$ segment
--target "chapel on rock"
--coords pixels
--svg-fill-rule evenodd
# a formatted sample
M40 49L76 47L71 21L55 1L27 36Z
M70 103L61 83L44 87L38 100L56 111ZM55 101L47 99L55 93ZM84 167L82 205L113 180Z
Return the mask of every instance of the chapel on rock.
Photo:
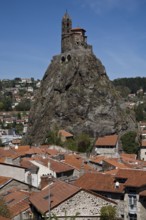
M84 48L91 49L92 51L92 46L87 44L87 36L85 34L86 30L82 28L78 27L76 28L72 28L72 21L68 13L66 12L63 17L62 20L62 29L61 46L61 53L63 53L69 51L73 49L79 49Z

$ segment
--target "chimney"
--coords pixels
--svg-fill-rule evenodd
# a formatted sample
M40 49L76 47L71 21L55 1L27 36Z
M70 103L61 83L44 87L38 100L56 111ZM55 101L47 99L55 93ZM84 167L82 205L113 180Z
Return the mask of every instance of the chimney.
M42 189L46 187L47 185L51 184L54 180L53 181L53 176L50 174L46 175L42 175L41 177L40 188Z
M48 175L42 175L41 178L40 187L41 189L45 188L48 184L48 179L49 181Z

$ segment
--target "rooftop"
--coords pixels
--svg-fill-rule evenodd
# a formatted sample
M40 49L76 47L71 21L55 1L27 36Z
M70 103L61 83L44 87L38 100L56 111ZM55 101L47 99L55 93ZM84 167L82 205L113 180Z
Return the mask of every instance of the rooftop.
M30 198L31 203L42 213L46 213L49 209L48 202L50 198L50 208L52 209L56 206L64 201L75 194L81 189L73 185L69 184L65 182L59 181L55 181L53 184L39 192L34 194ZM50 190L50 194L49 191ZM50 186L50 189L49 188Z
M109 136L100 137L97 139L95 145L98 146L115 146L117 143L118 139L118 135L107 135Z

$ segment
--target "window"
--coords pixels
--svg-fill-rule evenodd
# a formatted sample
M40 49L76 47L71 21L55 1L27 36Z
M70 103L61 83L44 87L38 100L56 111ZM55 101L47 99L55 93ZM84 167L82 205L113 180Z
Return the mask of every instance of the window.
M137 220L137 215L135 214L129 214L129 220Z
M136 195L129 195L129 203L130 207L136 207L137 204Z

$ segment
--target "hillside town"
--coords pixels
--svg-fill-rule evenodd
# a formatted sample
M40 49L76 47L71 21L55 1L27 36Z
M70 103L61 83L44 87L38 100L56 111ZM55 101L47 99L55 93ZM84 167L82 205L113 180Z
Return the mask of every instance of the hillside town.
M0 121L0 220L45 220L49 219L106 220L146 220L146 120L139 120L139 111L137 114L137 120L130 115L134 115L134 107L144 103L146 92L141 90L135 94L129 94L125 100L121 98L118 103L119 96L108 78L104 68L99 60L96 59L92 53L92 46L87 44L84 28L72 28L72 23L67 11L62 19L62 33L61 56L56 56L53 64L51 63L49 71L56 71L58 64L64 75L71 69L74 75L70 78L85 89L74 87L71 92L74 101L71 107L67 106L66 102L61 102L64 97L66 101L70 94L68 92L73 83L66 82L68 75L61 79L61 71L59 73L59 81L65 81L65 87L61 86L58 82L58 78L46 78L50 76L46 71L42 81L39 80L18 78L14 80L1 80ZM90 102L90 92L94 91L95 81L91 78L91 84L89 89L87 83L84 79L84 74L85 68L81 68L77 79L78 68L72 68L71 63L73 59L77 60L76 49L79 55L85 54L93 61L92 66L96 66L95 70L99 84L98 96L102 98L96 103L97 97L95 92L95 102ZM93 123L87 123L84 110L88 101L90 107L93 103L93 107L88 112L88 121ZM74 120L71 121L69 113L70 109L72 116L75 112L79 119L75 124ZM81 92L86 92L85 102L79 112L79 105L84 100L84 94ZM51 123L61 120L54 129L51 129ZM76 99L79 101L77 113L74 108ZM87 130L92 131L87 134L81 130L87 125ZM121 114L125 111L129 121ZM73 127L74 122L74 133L69 128ZM61 105L61 112L56 108ZM68 115L63 111L66 107ZM100 133L93 129L101 129ZM145 111L143 110L143 118L145 118ZM92 111L97 113L97 115L91 114ZM52 83L48 90L48 83ZM108 106L104 106L105 99ZM29 139L29 133L31 131L31 138ZM122 118L116 121L118 116ZM52 90L53 95L49 96ZM52 106L53 101L56 105ZM75 53L76 57L72 57ZM55 62L54 69L52 67ZM90 75L88 71L86 75ZM54 97L59 98L53 100ZM111 111L110 115L107 114Z
M6 217L0 217L0 219L44 219L55 216L62 218L64 215L69 216L73 216L79 213L77 218L88 219L100 219L101 211L101 207L113 206L116 210L116 215L117 219L145 219L146 211L146 206L145 202L146 196L145 192L146 188L146 121L141 121L137 123L138 149L136 153L128 154L123 150L119 134L102 136L94 140L90 153L73 151L65 147L64 143L68 143L75 138L73 133L63 130L59 130L57 134L61 140L62 145L56 145L55 142L38 146L25 145L21 145L21 141L27 130L29 115L29 111L16 111L15 109L10 111L1 111L0 116L1 125L0 132L1 145L0 152L0 189L1 201L3 212ZM129 103L138 94L130 95ZM31 99L33 103L34 93L32 93ZM137 105L137 97L136 99L135 106ZM11 87L8 91L13 91ZM126 107L131 109L131 105ZM21 102L21 96L18 101ZM19 93L19 88L16 92Z
M0 149L0 195L9 211L5 211L8 219L45 219L49 217L57 216L62 219L65 214L68 216L73 216L78 212L79 218L86 219L100 219L100 211L102 207L109 205L116 208L117 219L140 219L144 219L146 215L146 206L145 202L146 198L146 136L146 122L139 122L139 128L140 146L138 150L138 155L124 153L120 148L119 135L110 135L97 138L91 154L81 153L69 150L61 146L53 145L30 146L28 145L22 146L19 138L15 139ZM74 138L73 134L61 129L59 133L62 142L66 142Z

